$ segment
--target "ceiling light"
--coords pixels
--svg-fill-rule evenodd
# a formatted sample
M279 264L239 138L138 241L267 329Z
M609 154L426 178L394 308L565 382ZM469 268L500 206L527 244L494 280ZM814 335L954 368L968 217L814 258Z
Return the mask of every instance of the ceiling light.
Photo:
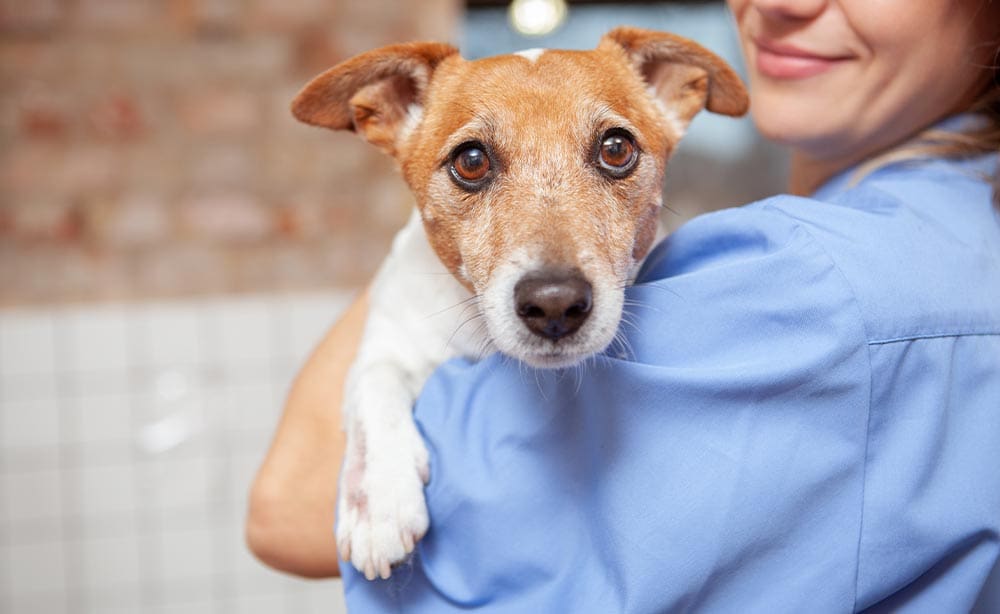
M566 0L513 0L509 8L509 16L512 27L521 34L527 36L542 36L550 33L560 26L565 19L568 11Z

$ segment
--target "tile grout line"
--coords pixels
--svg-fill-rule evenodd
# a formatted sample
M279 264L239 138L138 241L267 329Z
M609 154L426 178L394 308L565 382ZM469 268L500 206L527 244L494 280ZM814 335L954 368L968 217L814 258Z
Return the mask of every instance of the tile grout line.
M150 481L151 466L136 440L144 425L142 404L147 397L149 370L140 358L144 353L144 343L147 337L149 305L131 307L126 320L128 344L126 348L131 429L133 441L130 452L135 491L140 501L149 501ZM135 540L139 567L138 579L139 601L143 611L150 611L158 605L159 588L157 584L160 548L159 540L161 536L156 530L156 522L151 509L135 501L133 506L136 534L146 538Z
M80 453L71 443L78 423L73 414L77 406L72 396L77 392L76 387L69 379L66 357L73 354L74 349L70 334L70 313L65 310L50 310L50 314L53 337L53 369L58 426L58 475L60 498L60 508L59 538L64 557L63 580L65 607L67 612L73 611L73 606L81 597L86 600L86 587L82 580L84 567L82 542L78 539L69 539L75 534L81 533L78 518L82 512L77 482L71 478L71 470L80 468Z
M226 411L225 405L205 407L204 423L209 427L205 432L209 438L206 454L216 460L217 465L209 463L208 470L214 473L207 482L212 487L212 477L222 483L206 496L206 513L212 535L210 547L216 581L211 584L211 592L216 614L232 614L237 591L235 582L236 568L234 557L228 551L225 531L231 529L228 522L230 490L227 485L233 480L232 449L227 428L219 428L219 415L210 415L214 412ZM205 389L215 391L228 390L228 382L221 376L223 359L220 349L223 343L219 332L222 328L220 319L224 318L225 302L208 303L204 302L199 305L199 321L201 328L199 355L202 359L202 370ZM209 396L209 405L215 400Z
M5 510L2 520L2 527L0 527L0 556L4 556L0 563L0 608L4 611L13 611L13 594L12 587L8 586L9 582L8 554L9 542L8 538L10 531L11 523ZM0 475L5 475L7 471L6 462L6 449L0 449ZM10 325L5 313L0 312L0 335L2 335L5 327ZM0 387L0 426L3 422L4 402L3 387ZM0 507L10 500L8 494L0 488ZM0 374L4 373L4 365L2 361L2 355L0 355Z

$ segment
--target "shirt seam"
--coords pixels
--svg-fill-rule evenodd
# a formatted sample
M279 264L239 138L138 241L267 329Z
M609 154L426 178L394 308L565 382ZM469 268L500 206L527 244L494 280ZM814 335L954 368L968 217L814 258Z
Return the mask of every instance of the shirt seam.
M1000 336L1000 331L965 331L943 332L933 332L887 338L868 341L869 346L876 345L882 345L907 342L928 339L952 338L965 337L992 336Z
M857 319L864 336L868 376L868 397L865 409L865 436L861 482L860 505L855 562L854 593L852 599L852 612L857 614L860 573L860 566L867 494L867 483L871 434L871 423L873 396L873 376L870 335L867 322L860 304L856 290L831 253L802 222L790 214L772 205L766 207L792 221L794 225L808 236L810 240L823 254L837 273L848 290L851 304L855 310Z

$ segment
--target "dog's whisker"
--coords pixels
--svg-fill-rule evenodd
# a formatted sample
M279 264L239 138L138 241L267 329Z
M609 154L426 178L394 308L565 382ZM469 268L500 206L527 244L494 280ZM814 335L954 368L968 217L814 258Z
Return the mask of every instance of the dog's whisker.
M584 374L584 370L588 362L594 358L590 356L580 363L574 368L574 396L579 396L582 389Z
M476 361L481 361L492 353L493 345L492 341L486 333L488 325L484 317L480 313L477 319L479 320L478 325L473 333L474 337L479 339L475 352Z
M469 297L458 302L443 308L435 312L429 314L423 319L429 319L443 314L459 307L462 307L463 309L459 316L463 316L470 307L478 307L481 300L481 295L476 294Z
M457 318L462 320L460 327L472 321L478 321L485 322L485 315L478 309L473 309L473 311L470 315L470 307L467 306L458 314ZM482 332L482 328L477 328L474 334L478 334Z
M635 360L635 354L628 337L623 331L619 330L614 337L611 344L611 355L618 359L629 360Z
M448 271L443 271L421 270L417 271L411 270L406 273L414 276L435 277L444 277L451 278L454 276Z
M650 289L661 292L667 292L683 300L684 296L672 288L666 287L660 284L650 283L652 284L646 284L641 287L644 289Z
M484 339L480 344L476 351L477 361L481 361L494 353L493 350L491 341L488 339ZM506 355L503 355L505 360L503 361L506 362Z
M454 305L454 307L461 306L478 306L482 299L482 296L479 294L474 294L459 302Z
M623 314L623 315L620 321L620 324L628 325L634 331L638 332L640 328L637 321L637 316L630 314Z
M640 309L643 307L639 305L630 305L632 306L627 306L623 309L621 318L623 319L627 317L634 321L640 316L641 311L629 311L629 309Z
M623 352L627 360L634 361L638 359L638 357L631 343L631 342L627 336L623 336L621 340L621 344L623 347Z
M483 317L481 313L476 313L462 321L453 331L449 337L446 346L451 346L455 338L465 326L478 320L483 320ZM480 329L477 329L477 334Z
M546 388L545 382L548 378L547 375L552 373L552 371L538 368L529 365L525 368L529 368L533 375L536 387L544 403L548 403L551 402L552 398ZM559 369L556 374L557 382L565 376L565 369Z
M640 328L637 323L623 318L621 322L622 326L627 327L636 333L640 333ZM627 338L628 336L625 330L620 330L616 335L617 338L619 336Z
M527 367L525 363L521 361L515 361L517 365L519 377L522 382L526 383L528 374ZM512 357L510 360L514 360Z
M650 303L633 299L629 299L624 302L623 306L624 310L630 307L650 311L659 315L665 314L665 311Z
M481 357L484 357L496 352L496 348L492 339L484 333L476 333L481 334L482 340L480 344L481 348ZM485 321L481 323L479 331L484 331L487 327Z

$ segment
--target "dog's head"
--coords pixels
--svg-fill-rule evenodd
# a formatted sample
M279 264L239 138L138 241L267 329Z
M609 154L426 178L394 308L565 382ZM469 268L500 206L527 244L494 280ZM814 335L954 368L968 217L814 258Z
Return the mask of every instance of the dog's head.
M735 117L747 112L747 94L738 77L720 58L689 40L674 35L631 28L619 28L608 33L592 51L537 50L473 61L463 60L452 46L435 43L396 44L357 56L314 78L294 100L292 113L304 122L333 129L353 130L397 159L416 199L430 242L441 260L461 283L479 297L491 338L501 351L539 367L570 365L610 345L622 315L624 288L655 238L665 163L693 116L703 108Z

